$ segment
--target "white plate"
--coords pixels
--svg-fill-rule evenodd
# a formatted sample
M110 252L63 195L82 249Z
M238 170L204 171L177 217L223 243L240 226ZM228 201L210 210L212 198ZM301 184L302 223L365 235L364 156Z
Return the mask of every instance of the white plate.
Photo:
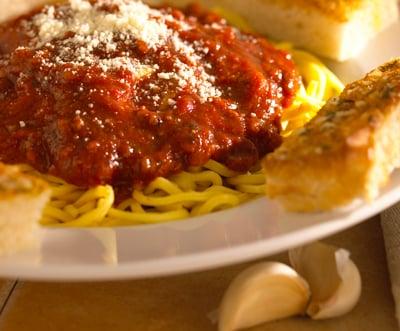
M369 205L359 201L343 209L329 213L307 214L286 213L273 202L262 198L234 209L188 220L169 223L164 225L109 229L78 230L45 230L41 250L0 259L0 276L9 277L21 277L27 279L54 280L99 280L147 277L181 273L231 264L270 255L310 241L319 239L350 227L380 212L400 200L400 170L393 174L390 183L377 200ZM338 75L346 81L360 77L363 73L395 56L400 56L400 47L398 43L400 32L400 24L397 24L379 36L358 59L349 63L332 66Z

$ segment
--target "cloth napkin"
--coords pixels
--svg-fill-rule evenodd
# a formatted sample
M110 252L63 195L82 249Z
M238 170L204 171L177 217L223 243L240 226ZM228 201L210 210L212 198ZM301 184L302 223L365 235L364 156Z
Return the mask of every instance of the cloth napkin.
M381 214L381 221L386 249L388 266L390 274L392 286L392 290L396 306L396 316L400 326L400 203L387 210Z

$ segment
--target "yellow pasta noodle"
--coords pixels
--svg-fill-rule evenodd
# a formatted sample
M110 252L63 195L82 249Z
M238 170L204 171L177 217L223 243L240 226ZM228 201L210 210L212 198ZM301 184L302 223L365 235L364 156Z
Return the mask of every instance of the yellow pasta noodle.
M115 206L113 187L107 186L100 186L89 189L82 189L53 176L40 174L28 166L21 166L23 170L43 178L49 183L52 189L52 197L44 212L42 224L48 226L64 226L77 227L100 226L125 226L143 224L154 224L183 219L193 216L197 216L232 207L261 195L264 191L265 178L260 167L256 167L249 172L244 174L236 173L220 163L211 160L202 167L193 168L169 178L158 178L151 183L142 191L135 190L131 197ZM284 43L276 43L277 47L284 49L291 54L303 79L303 83L292 105L283 111L282 120L283 135L287 136L294 130L301 127L315 116L318 111L329 98L340 93L343 88L342 82L320 61L312 55L306 52L292 48L290 44ZM250 27L238 16L221 9L215 9L218 13L226 17L228 21L249 32Z

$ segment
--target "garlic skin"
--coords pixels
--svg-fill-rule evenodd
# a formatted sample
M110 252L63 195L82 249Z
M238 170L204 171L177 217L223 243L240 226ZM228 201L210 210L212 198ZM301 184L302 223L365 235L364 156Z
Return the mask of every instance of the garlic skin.
M351 259L348 251L329 245L317 242L289 251L289 256L290 262L296 271L306 279L310 286L312 294L311 301L307 309L307 314L314 319L326 319L341 316L351 311L355 306L359 300L361 293L362 283L360 274L358 269Z
M265 262L253 266L247 269L238 275L230 285L223 298L219 313L219 331L232 331L250 327L267 322L272 321L305 313L310 297L310 292L308 284L291 268L281 263L273 262Z

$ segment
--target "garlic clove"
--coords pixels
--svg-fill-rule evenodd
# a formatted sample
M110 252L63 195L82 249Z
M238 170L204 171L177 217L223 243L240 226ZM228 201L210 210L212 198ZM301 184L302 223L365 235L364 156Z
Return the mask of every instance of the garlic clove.
M308 284L291 268L281 263L273 262L267 262L258 264L247 269L238 275L230 285L223 298L219 313L219 331L232 331L251 327L263 323L305 313L310 296Z
M341 281L337 266L335 255L337 248L320 242L316 242L311 244L294 249L289 251L289 258L291 266L309 283L312 295L312 300L320 302L329 299L335 291L339 288ZM329 274L329 277L324 276ZM312 290L317 289L317 291Z
M343 315L347 313L353 309L359 300L361 293L361 276L354 262L350 259L350 255L348 251L329 245L317 242L289 251L289 257L291 264L297 272L305 278L309 284L312 295L310 304L307 310L307 314L314 319L322 319L331 318Z
M324 319L336 317L344 315L349 312L355 307L359 300L361 295L362 283L360 274L358 269L354 263L349 257L348 251L343 250L339 250L336 252L337 256L337 260L343 259L342 263L338 261L338 265L343 264L339 268L342 281L338 289L330 299L324 302L320 302L317 306L311 303L306 313L314 319Z

